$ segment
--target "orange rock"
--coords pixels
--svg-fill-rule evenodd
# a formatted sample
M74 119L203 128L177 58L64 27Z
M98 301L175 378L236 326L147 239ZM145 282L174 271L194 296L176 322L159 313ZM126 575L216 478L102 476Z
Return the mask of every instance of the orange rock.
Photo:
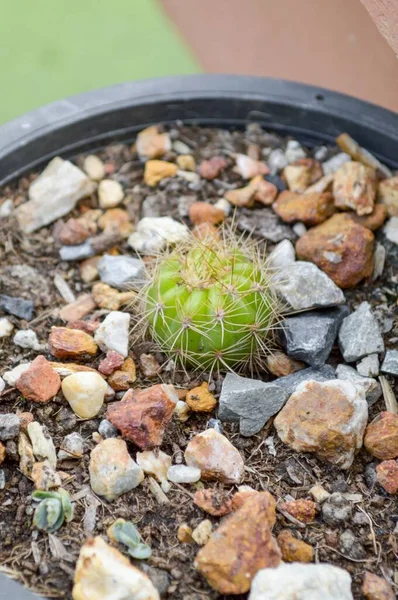
M192 389L187 393L186 398L186 402L192 411L197 412L210 412L214 409L217 404L217 401L213 395L208 391L208 382L203 382L200 386Z
M263 162L244 154L236 154L235 158L236 162L236 165L233 170L240 175L243 179L251 179L255 177L267 174L270 172L269 168L267 164Z
M386 206L388 213L389 217L398 216L398 176L394 176L394 177L384 180L379 183L378 192L378 200Z
M215 225L221 222L225 219L225 212L221 209L209 203L205 202L194 202L189 209L189 217L192 222L196 225L204 223L209 223Z
M82 294L73 302L65 306L60 309L59 315L61 319L68 322L77 321L81 319L90 313L95 309L96 305L93 299L90 294Z
M298 259L313 262L322 270L342 289L354 287L363 279L372 275L373 265L374 235L370 230L356 223L346 214L336 214L321 225L313 228L302 236L297 242L296 251Z
M161 367L156 359L153 355L144 353L139 356L140 368L142 373L146 378L150 378L157 377L161 371Z
M59 375L54 370L44 356L38 355L32 362L28 370L23 373L16 383L16 386L26 399L36 402L43 403L50 401L53 397L57 395L61 385L61 380Z
M216 517L223 516L233 511L231 498L226 494L216 489L207 489L205 490L198 490L194 496L194 504L209 514Z
M133 358L127 358L124 362L120 370L115 371L108 379L109 385L116 391L123 391L129 389L136 379L136 367Z
M177 535L178 540L182 543L187 543L192 544L194 541L192 537L192 528L185 523L184 523L179 526L178 530Z
M289 514L299 521L303 523L308 523L312 522L315 518L316 514L316 505L314 501L302 499L296 500L279 503L279 508L283 511Z
M255 196L257 192L257 186L249 184L248 186L227 191L224 196L228 201L235 206L240 207L253 207L255 200Z
M275 502L272 496L267 492L262 492L245 503L243 507L226 519L211 537L207 543L197 554L195 566L206 579L211 587L221 594L243 594L249 590L253 577L260 569L277 567L281 562L281 554L278 546L272 535L271 531L275 521Z
M90 358L97 353L98 347L93 338L82 330L70 329L63 327L53 327L48 340L51 354L57 358L64 359L78 359L82 360Z
M82 279L85 283L89 283L93 281L100 276L97 267L97 265L101 257L99 256L95 256L85 260L81 263L79 267L80 275Z
M106 233L110 233L116 231L124 238L128 237L134 228L131 222L130 223L130 218L126 210L119 208L113 208L108 210L99 218L98 223L99 227Z
M373 212L374 202L376 194L376 174L374 169L359 162L351 161L343 164L335 173L333 187L333 192L336 207L343 209L343 210L352 209L360 216L369 214Z
M120 367L123 365L124 361L123 357L119 354L113 350L109 350L106 355L106 356L100 363L98 367L99 372L105 375L110 375Z
M386 580L366 570L365 573L362 589L363 594L366 600L395 600L395 594L393 590Z
M180 169L184 171L195 171L196 169L196 165L195 160L193 156L189 154L185 155L181 155L177 156L176 161L179 168Z
M199 172L200 176L206 179L211 180L215 179L227 166L227 161L224 157L220 156L216 156L202 162L199 168Z
M301 540L299 540L293 536L290 530L282 530L277 537L277 542L281 551L283 560L287 562L297 562L308 563L312 562L314 553L313 547Z
M189 442L185 451L185 461L188 466L196 467L201 470L201 480L214 480L226 483L239 484L243 478L244 470L244 463L242 457L239 452L229 441L226 437L219 433L215 429L210 428L195 436Z
M1 441L0 444L0 463L1 465L4 461L6 457L6 447Z
M70 218L61 228L57 236L60 242L65 245L77 245L82 243L90 236L90 232L82 221L78 219Z
M288 166L283 171L283 175L290 191L299 193L303 193L309 186L313 184L322 177L323 173L321 165L317 160L309 158L303 158Z
M146 450L161 445L165 427L172 417L178 397L172 385L159 384L143 390L128 390L121 401L113 403L107 410L106 417L111 423L121 431L122 437L133 442L142 449Z
M270 182L266 181L260 174L250 181L250 187L255 190L253 197L254 201L259 202L266 206L272 205L276 198L278 193L278 190L276 186Z
M152 187L156 186L159 182L166 178L173 177L177 175L178 168L176 164L170 162L158 160L148 160L145 165L144 176L144 182L148 185Z
M255 496L261 492L259 492L248 487L247 485L247 489L241 489L233 495L232 500L232 507L233 511L239 510L247 501ZM241 486L244 487L246 486Z
M117 310L123 305L131 304L137 295L134 291L120 292L108 285L101 282L94 284L92 290L92 295L94 300L98 306L112 311Z
M166 132L160 132L160 129L158 125L154 125L146 128L137 134L136 147L137 152L141 158L145 158L152 159L161 157L172 148L169 134Z
M385 411L376 417L368 426L365 433L364 444L369 453L379 459L384 460L393 459L398 457L398 414Z
M292 359L282 352L275 352L266 357L266 365L269 371L274 375L278 377L286 376L304 368L305 365L302 362Z
M306 225L311 226L318 225L330 217L336 210L333 203L333 197L329 192L317 193L299 194L287 191L282 191L273 205L273 209L284 222L291 223L298 221L302 222Z
M383 204L375 204L373 212L369 215L359 216L354 212L347 213L356 223L373 231L379 229L384 223L387 217L387 207Z
M71 329L78 329L90 335L94 334L100 325L100 321L94 320L77 320L75 321L71 321L67 323L67 327Z
M68 362L69 363L50 362L51 367L61 376L61 378L65 377L74 373L81 372L97 372L96 369L79 364Z
M378 481L383 488L390 494L398 494L398 462L394 460L388 460L380 463L376 468L377 477Z

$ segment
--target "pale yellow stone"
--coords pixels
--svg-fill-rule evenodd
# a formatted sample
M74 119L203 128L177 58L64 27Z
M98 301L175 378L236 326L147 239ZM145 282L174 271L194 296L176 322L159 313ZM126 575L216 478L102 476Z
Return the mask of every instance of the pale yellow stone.
M150 451L137 452L136 461L139 466L143 470L145 474L153 475L161 484L162 489L166 493L169 491L171 486L167 479L167 471L172 463L172 457L163 452L155 450L148 450Z
M212 531L212 524L210 520L207 519L200 522L198 526L194 529L192 533L192 537L195 542L200 545L205 545L209 539L211 535Z
M89 155L84 158L83 168L86 173L92 180L99 181L105 177L105 165L97 156L93 155Z
M124 198L124 194L123 189L120 183L111 179L103 179L100 183L98 187L98 193L99 203L100 207L104 209L113 208L119 205Z
M107 384L98 373L92 372L78 372L66 377L62 383L62 392L73 410L79 417L88 419L96 416L101 409L107 389Z

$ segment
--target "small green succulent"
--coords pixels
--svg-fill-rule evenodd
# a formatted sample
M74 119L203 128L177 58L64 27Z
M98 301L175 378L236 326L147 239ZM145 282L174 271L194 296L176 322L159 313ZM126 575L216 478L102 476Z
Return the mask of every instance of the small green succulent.
M146 559L150 557L152 553L151 548L146 544L141 541L141 537L137 529L133 523L120 518L115 521L108 529L107 532L108 536L112 541L120 543L127 546L128 552L133 558L140 559Z
M39 490L32 492L32 499L40 504L36 507L33 521L33 525L37 528L44 531L53 532L59 529L65 521L70 522L73 517L73 507L69 493L65 490L61 488L56 492Z
M151 335L165 354L185 366L194 367L207 371L224 371L247 364L253 365L262 364L269 351L269 346L280 309L276 295L271 286L272 272L255 244L242 238L238 239L233 233L223 231L222 235L199 240L192 235L187 242L158 257L150 272L149 283L142 289L140 310L143 314Z

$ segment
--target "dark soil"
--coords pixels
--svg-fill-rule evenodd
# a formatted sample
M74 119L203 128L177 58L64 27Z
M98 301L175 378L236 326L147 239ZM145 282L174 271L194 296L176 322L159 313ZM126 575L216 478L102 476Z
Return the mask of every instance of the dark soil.
M146 543L151 545L154 554L146 563L156 584L159 577L167 575L168 590L163 597L175 600L195 600L220 597L195 570L193 562L199 546L179 543L176 536L178 526L184 522L193 527L205 518L210 518L215 529L221 520L205 514L193 504L194 485L173 485L167 504L159 504L149 490L147 481L112 504L98 498L94 530L89 527L93 509L93 496L90 492L88 466L90 451L96 445L91 435L97 431L101 417L82 422L75 416L62 396L42 407L23 399L17 389L7 388L0 396L0 412L31 411L37 421L47 426L57 448L65 435L73 431L79 431L85 440L84 459L63 464L61 468L66 475L64 485L76 503L75 519L51 537L32 528L32 482L20 473L16 443L7 443L8 456L4 464L6 486L0 493L0 570L12 576L37 593L49 598L71 598L74 567L81 546L90 534L106 534L107 527L118 517L134 520ZM397 525L398 505L396 497L386 494L374 479L375 461L362 449L349 471L342 471L307 455L295 453L281 443L270 422L261 433L250 438L241 438L235 426L225 425L224 432L245 457L246 473L244 482L258 490L268 490L276 497L307 498L309 489L318 481L328 490L361 494L353 512L367 516L363 524L357 525L350 521L339 527L326 526L319 514L315 522L300 528L278 513L276 532L287 526L314 547L316 560L343 567L352 575L354 598L362 598L360 589L366 569L380 575L396 568L398 553ZM53 233L57 223L28 236L21 234L12 216L0 221L0 256L1 264L0 293L31 299L35 302L35 316L30 323L8 315L17 329L30 328L35 330L41 343L47 342L51 326L64 324L52 312L65 304L53 283L55 273L61 273L76 294L91 291L92 283L86 284L80 278L78 264L61 262ZM179 220L178 204L180 196L190 196L197 200L214 202L234 183L242 180L229 168L215 181L200 180L200 184L191 186L180 178L165 180L154 191L142 183L143 164L129 145L114 144L97 153L126 191L125 203L133 223L141 219L141 204L148 195L155 196L151 216L172 216ZM191 148L197 164L213 155L247 151L257 145L267 160L266 148L284 146L287 141L253 126L247 132L192 128L177 125L171 129L172 139L179 139ZM398 339L398 325L396 295L398 251L378 234L388 252L385 272L375 285L361 285L345 294L352 309L366 298L384 320L386 316L393 319L392 327L385 334L386 347L393 347ZM176 457L183 452L192 435L205 429L210 415L192 416L184 425L173 421L166 433L161 450ZM1 373L33 358L39 353L14 346L12 337L0 340ZM340 537L345 529L351 529L364 548L366 556L358 559L342 555L339 544ZM158 377L146 380L139 375L136 386L145 387L162 381L172 382L181 387L194 387L200 380L196 374L189 378L164 372ZM28 187L37 174L32 173L0 192L0 199L12 198L15 206L26 200ZM19 280L9 275L8 268L13 265L28 265L37 271L35 281ZM97 207L95 196L81 202L69 216L79 216L83 206ZM274 433L276 458L269 453L263 440ZM137 364L140 352L149 350L147 344L130 348ZM371 410L370 418L385 408L382 397ZM329 363L343 362L336 346ZM118 247L124 253L132 253L125 242ZM213 382L217 393L221 389L221 379ZM392 388L398 391L397 382L389 378ZM87 366L98 367L100 357ZM131 455L135 456L136 448L130 445ZM76 164L81 165L83 157L77 157ZM329 157L338 150L329 148ZM43 351L46 357L53 360L48 351ZM310 148L307 153L311 156L316 149ZM231 485L224 488L232 493Z

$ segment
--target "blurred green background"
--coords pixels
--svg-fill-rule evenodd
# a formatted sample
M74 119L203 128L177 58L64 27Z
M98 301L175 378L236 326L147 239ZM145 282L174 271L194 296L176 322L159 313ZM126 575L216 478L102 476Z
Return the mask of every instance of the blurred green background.
M0 0L0 71L2 80L0 100L0 123L54 100L92 89L124 81L159 76L200 72L199 65L155 0Z

